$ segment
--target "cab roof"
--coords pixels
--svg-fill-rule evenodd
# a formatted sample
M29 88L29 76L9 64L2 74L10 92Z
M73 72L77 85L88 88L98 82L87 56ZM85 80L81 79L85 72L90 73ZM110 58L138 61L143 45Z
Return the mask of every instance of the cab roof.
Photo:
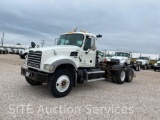
M81 34L86 36L90 36L95 37L97 36L93 34L88 32L70 32L66 33L63 34Z

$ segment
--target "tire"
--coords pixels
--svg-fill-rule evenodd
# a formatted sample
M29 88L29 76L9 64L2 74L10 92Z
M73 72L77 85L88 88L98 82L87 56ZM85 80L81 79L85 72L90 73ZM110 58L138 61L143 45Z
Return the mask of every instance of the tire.
M126 71L126 76L125 80L126 82L130 82L134 79L133 78L134 73L132 68L128 68Z
M24 59L23 56L20 56L21 59Z
M116 83L116 79L114 74L111 78L111 79L113 83Z
M154 68L154 71L156 71L156 68Z
M31 85L35 86L38 85L42 85L42 83L41 82L33 81L32 79L25 77L26 81Z
M122 68L118 71L117 72L116 70L114 75L116 83L121 84L123 84L125 82L126 74L125 70L126 69Z
M52 95L56 97L63 97L69 94L73 86L73 79L72 75L73 76L69 70L65 69L61 69L56 72L56 73L49 76L48 86L50 91L51 91Z
M144 64L143 69L146 70L147 68L146 64L145 66Z

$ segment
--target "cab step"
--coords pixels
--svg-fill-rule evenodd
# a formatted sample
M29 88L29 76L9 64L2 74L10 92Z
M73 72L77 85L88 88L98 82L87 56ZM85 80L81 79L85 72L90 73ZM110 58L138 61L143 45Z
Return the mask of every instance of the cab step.
M90 79L86 81L88 82L92 82L96 81L105 80L105 78L99 78L95 79Z
M105 72L105 71L100 70L96 70L94 71L87 71L85 75L85 78L87 82L99 81L100 80L105 80L105 78L103 78L102 74L106 73Z
M105 71L94 71L92 72L87 72L87 74L92 74L101 73L105 73Z

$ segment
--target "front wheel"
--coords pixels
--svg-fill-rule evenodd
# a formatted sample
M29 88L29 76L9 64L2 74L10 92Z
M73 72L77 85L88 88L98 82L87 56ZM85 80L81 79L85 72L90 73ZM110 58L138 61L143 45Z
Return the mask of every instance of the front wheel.
M52 95L54 95L56 97L63 97L67 95L68 95L71 90L73 86L73 79L72 75L73 76L69 70L65 69L61 69L59 70L54 74L50 75L48 85L50 92L51 90Z

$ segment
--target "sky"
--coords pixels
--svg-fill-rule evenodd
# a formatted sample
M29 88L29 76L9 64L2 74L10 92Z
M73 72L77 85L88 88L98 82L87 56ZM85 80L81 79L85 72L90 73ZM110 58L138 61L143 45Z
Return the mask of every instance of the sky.
M77 27L79 31L82 29L95 34L102 34L103 37L97 41L97 48L101 50L118 50L132 52L143 53L156 54L160 54L160 0L93 0L31 0L0 0L0 38L4 31L4 44L15 44L20 43L23 45L30 45L30 42L34 41L36 44L40 44L41 40L45 40L45 46L50 46L54 44L55 38L64 33L71 31Z

